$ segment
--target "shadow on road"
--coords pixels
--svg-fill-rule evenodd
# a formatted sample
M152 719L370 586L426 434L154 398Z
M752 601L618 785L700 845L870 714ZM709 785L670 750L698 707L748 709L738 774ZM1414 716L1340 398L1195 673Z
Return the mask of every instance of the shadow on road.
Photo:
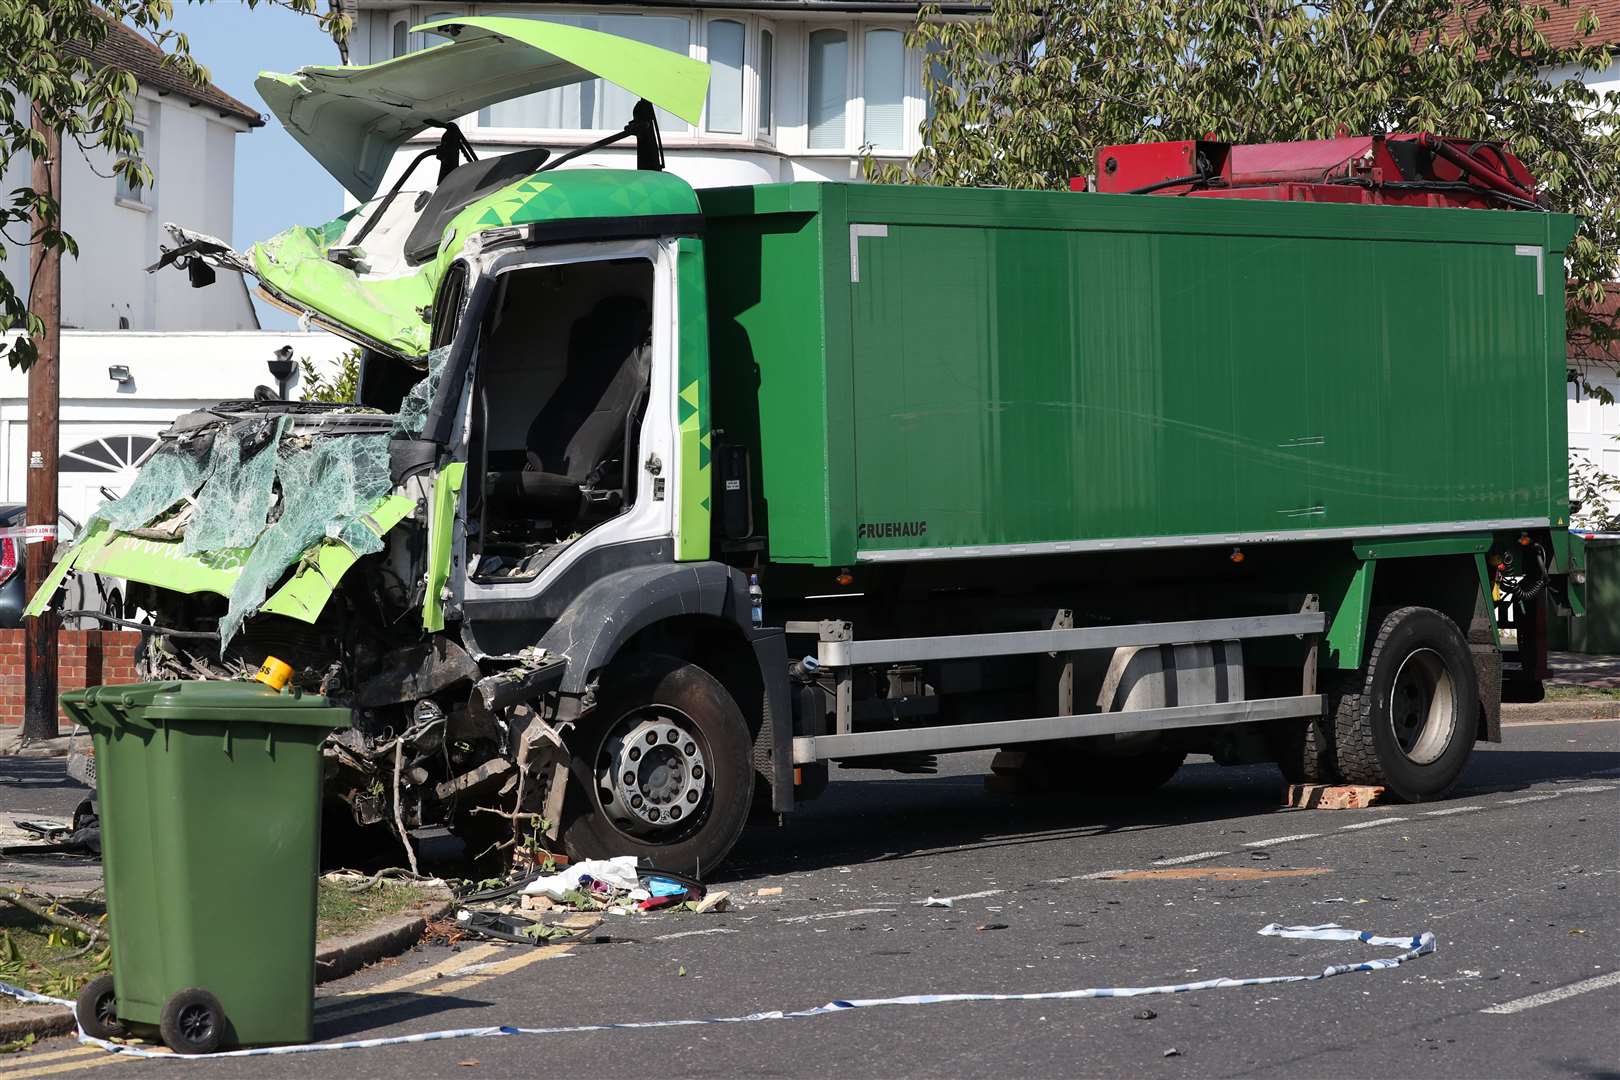
M448 995L433 995L402 991L369 996L362 994L341 997L317 999L315 1017L315 1042L381 1036L381 1029L431 1016L445 1016L445 1021L435 1026L442 1028L477 1027L487 1022L479 1014L464 1015L464 1010L485 1010L494 1003L486 1000ZM342 1014L323 1018L323 1010ZM350 1007L359 1011L345 1013Z
M785 825L756 823L744 835L720 877L763 876L865 862L894 861L931 856L947 850L999 849L1268 814L1290 814L1281 804L1283 781L1272 765L1229 767L1193 762L1183 767L1168 785L1148 797L1100 799L1075 794L999 795L984 790L982 773L968 771L932 777L899 777L867 770L833 770L834 782L823 797L788 817ZM1552 782L1575 780L1620 767L1620 751L1527 749L1482 745L1449 798L1454 799Z
M51 789L65 789L88 793L88 789L66 775L61 759L17 757L0 757L0 784L7 788L17 788L30 790Z

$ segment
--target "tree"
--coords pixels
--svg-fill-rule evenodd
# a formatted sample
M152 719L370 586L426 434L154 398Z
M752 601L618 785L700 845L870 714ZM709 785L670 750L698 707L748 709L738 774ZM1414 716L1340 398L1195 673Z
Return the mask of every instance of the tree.
M358 397L359 369L362 350L358 346L343 353L338 359L336 368L328 374L323 372L310 357L300 357L301 383L304 401L347 404L356 402Z
M105 41L114 23L123 23L146 35L169 54L165 62L200 87L208 81L208 71L191 57L186 36L165 27L173 14L172 0L0 0L0 54L7 61L0 75L0 174L17 158L44 154L44 138L31 127L31 109L62 134L64 150L111 155L113 172L140 186L153 184L152 173L139 157L140 145L131 130L136 80L128 70L92 63L82 51L63 48L70 41L95 46ZM77 244L62 227L58 192L19 187L0 203L0 229L13 244L77 254ZM27 368L37 355L32 338L44 331L40 320L28 310L26 282L20 287L0 264L0 333L19 329L23 332L12 347L0 341L0 351L14 367ZM329 0L326 12L317 12L317 0L246 0L248 7L274 3L311 16L338 42L342 57L352 21L341 0ZM37 209L42 228L30 233L30 218Z
M1543 72L1607 67L1611 58L1602 46L1554 47L1543 34L1550 6L1513 0L994 0L986 17L945 20L935 8L924 8L910 42L928 55L923 77L930 111L923 127L925 149L901 166L866 161L867 175L879 181L1059 189L1073 176L1092 173L1096 150L1104 145L1205 137L1240 143L1328 138L1342 129L1357 133L1416 131L1503 142L1527 164L1554 208L1584 215L1569 255L1569 337L1588 355L1620 355L1615 313L1602 314L1605 283L1620 279L1620 93L1606 101L1576 80L1561 81ZM1583 36L1597 29L1596 17L1587 10L1576 26Z

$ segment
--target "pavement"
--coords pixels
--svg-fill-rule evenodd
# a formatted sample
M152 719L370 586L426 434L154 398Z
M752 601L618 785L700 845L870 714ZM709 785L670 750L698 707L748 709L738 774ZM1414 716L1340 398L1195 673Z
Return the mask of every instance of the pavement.
M1620 906L1615 902L1620 863L1620 722L1588 721L1510 725L1504 745L1480 745L1455 793L1442 803L1325 811L1279 809L1281 781L1272 767L1224 769L1196 759L1154 798L1113 803L985 792L988 753L947 756L932 778L840 769L826 796L780 826L751 829L717 883L740 901L727 914L607 917L584 944L529 947L428 945L320 988L317 1039L357 1039L497 1024L551 1027L799 1009L845 998L970 991L1015 992L1167 984L1212 978L1307 973L1397 952L1355 943L1262 938L1262 925L1337 923L1385 935L1436 934L1439 950L1396 968L1308 982L1151 997L872 1008L801 1020L457 1040L314 1054L202 1062L187 1067L217 1077L528 1075L558 1071L668 1077L750 1075L880 1077L897 1075L1371 1077L1616 1077L1620 1067ZM98 1070L168 1076L173 1064L120 1058L60 1037L0 1062L0 1080ZM43 809L55 790L40 776L26 793ZM953 898L949 909L921 905L928 896Z
M1600 689L1620 689L1620 656L1608 655L1592 655L1552 651L1549 655L1549 676L1546 683L1557 685L1584 686Z

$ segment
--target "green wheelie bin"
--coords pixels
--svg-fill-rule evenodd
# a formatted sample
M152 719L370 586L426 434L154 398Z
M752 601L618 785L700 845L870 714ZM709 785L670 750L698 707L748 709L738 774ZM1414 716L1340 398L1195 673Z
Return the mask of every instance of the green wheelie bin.
M349 725L350 713L318 695L281 692L259 682L195 681L93 687L63 695L63 708L93 733L113 973L87 985L76 1007L81 1027L94 1037L116 1037L134 1029L157 1029L165 1045L180 1053L207 1053L226 1047L309 1042L313 1035L313 992L323 741L332 730Z

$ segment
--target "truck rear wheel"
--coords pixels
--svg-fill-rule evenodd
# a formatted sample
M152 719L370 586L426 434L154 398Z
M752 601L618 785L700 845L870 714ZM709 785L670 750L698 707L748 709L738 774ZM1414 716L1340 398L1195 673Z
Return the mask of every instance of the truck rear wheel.
M754 787L751 740L743 714L723 686L703 669L674 657L648 653L621 658L603 677L601 701L569 739L573 755L561 834L570 855L577 859L632 855L646 858L660 868L695 876L715 869L734 846L747 819Z
M1323 686L1326 716L1314 716L1303 720L1289 719L1272 722L1269 738L1276 762L1286 781L1291 784L1339 783L1342 779L1337 762L1334 741L1337 713L1347 700L1358 701L1359 677L1340 678L1332 684Z
M1400 798L1415 802L1439 798L1459 779L1473 748L1479 706L1477 682L1467 641L1454 623L1440 612L1424 607L1404 607L1385 615L1371 646L1359 693L1343 697L1336 712L1334 736L1337 761L1344 780L1349 783L1383 785Z

